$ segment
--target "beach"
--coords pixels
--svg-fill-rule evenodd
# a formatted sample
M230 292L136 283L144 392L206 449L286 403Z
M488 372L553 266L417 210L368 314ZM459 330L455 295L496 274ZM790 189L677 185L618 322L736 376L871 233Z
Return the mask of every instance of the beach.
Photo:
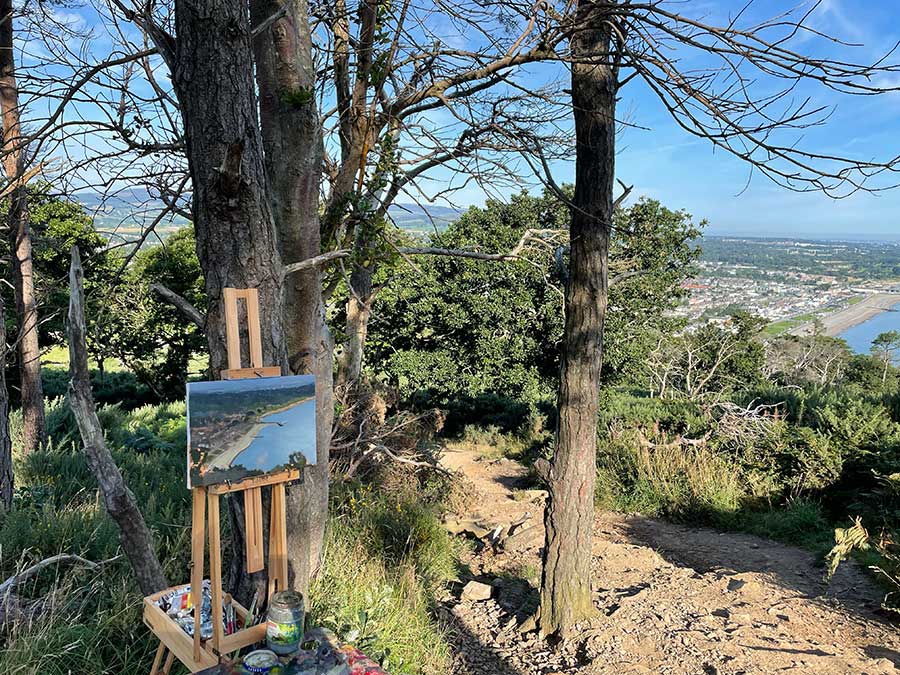
M843 333L847 330L872 318L883 312L890 310L900 302L900 294L880 293L874 293L865 297L860 301L839 311L821 316L820 321L822 329L822 334L834 337ZM791 332L797 335L808 335L813 333L815 326L814 322L808 322L794 328Z

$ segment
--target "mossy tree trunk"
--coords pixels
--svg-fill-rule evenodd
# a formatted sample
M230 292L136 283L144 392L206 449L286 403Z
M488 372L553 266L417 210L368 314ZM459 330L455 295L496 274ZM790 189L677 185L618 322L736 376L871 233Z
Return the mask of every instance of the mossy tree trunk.
M254 26L264 25L270 17L279 16L254 41L261 127L266 168L281 256L286 263L302 262L320 254L319 191L324 150L318 111L314 94L315 76L306 0L257 0L251 4L251 21ZM290 487L287 494L288 552L292 584L305 593L319 565L328 510L329 486L329 455L333 417L333 345L325 320L321 275L318 267L290 274L284 281L284 326L290 371L296 373L314 373L317 377L317 465L305 468L303 482Z

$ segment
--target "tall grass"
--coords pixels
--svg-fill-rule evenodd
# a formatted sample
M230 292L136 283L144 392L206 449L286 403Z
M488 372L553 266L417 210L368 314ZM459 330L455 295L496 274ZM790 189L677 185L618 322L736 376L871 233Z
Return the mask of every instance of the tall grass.
M627 436L605 443L598 459L597 501L604 508L626 512L634 512L747 533L805 547L823 555L830 546L832 530L819 503L809 498L797 497L771 502L761 499L740 461L729 454L706 445L694 446L648 447Z
M395 675L435 675L446 672L450 665L450 650L442 628L431 616L434 592L447 581L456 577L456 553L451 539L431 510L419 503L393 499L365 490L353 492L341 499L331 520L327 536L324 567L310 591L310 623L328 627L359 646Z
M739 478L732 464L707 447L647 447L636 443L617 442L608 444L599 458L597 495L601 504L618 510L635 511L651 515L674 515L683 517L710 512L732 512L739 509L744 495Z

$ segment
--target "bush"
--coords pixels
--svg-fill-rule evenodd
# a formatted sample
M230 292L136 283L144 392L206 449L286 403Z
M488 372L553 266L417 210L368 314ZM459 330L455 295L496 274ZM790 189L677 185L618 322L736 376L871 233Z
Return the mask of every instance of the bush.
M93 395L97 404L118 404L124 409L128 410L145 405L159 403L159 398L132 372L121 370L104 372L102 376L98 370L92 370L90 374ZM49 399L61 398L66 396L70 377L68 369L47 367L41 369L45 397Z
M740 508L744 494L739 475L733 463L704 446L690 447L675 446L650 448L637 442L633 436L627 435L619 440L603 444L599 455L597 493L598 501L606 507L624 511L635 511L650 515L663 515L680 519L706 517L712 514L733 512Z
M0 651L0 672L27 675L147 672L156 644L140 619L140 599L127 560L122 557L117 529L105 511L80 448L75 422L64 400L48 403L49 449L17 459L16 507L0 520L0 579L56 553L74 553L94 562L106 561L97 572L76 567L50 569L18 590L25 597L43 597L52 592L53 603L39 621L18 623L4 637L4 649ZM446 672L450 664L449 649L440 625L431 615L434 592L457 573L454 543L437 519L438 499L444 490L424 492L418 481L411 481L402 491L338 486L334 495L334 516L328 529L324 567L309 596L310 625L324 625L359 645L397 674L424 675ZM185 450L184 403L126 409L113 405L98 410L110 449L155 536L158 554L171 581L184 581L190 564L190 499L184 483Z

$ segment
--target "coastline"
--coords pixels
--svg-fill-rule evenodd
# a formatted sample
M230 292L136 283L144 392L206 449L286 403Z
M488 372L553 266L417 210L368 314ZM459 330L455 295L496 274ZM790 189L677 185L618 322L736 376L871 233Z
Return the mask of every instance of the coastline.
M207 461L207 466L215 470L227 470L250 445L256 438L262 429L274 423L265 421L271 416L285 412L295 407L314 399L314 395L272 410L261 416L235 443L212 459Z
M230 447L223 451L214 458L206 463L210 470L227 470L242 452L244 452L255 439L263 428L269 425L269 423L255 423L244 435Z
M822 328L822 334L832 337L836 337L847 330L870 319L879 314L892 309L894 305L900 304L900 294L880 293L874 293L864 297L861 301L836 312L819 317ZM806 322L788 332L798 335L811 335L814 329L814 322Z

